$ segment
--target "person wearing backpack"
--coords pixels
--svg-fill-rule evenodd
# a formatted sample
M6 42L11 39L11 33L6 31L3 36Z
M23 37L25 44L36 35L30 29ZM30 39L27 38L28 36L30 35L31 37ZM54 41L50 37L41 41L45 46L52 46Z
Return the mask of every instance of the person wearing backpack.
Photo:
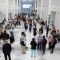
M22 49L22 53L25 54L26 54L26 37L25 32L22 32L21 34L22 36L20 40L20 42Z
M56 44L56 40L54 36L53 37L51 43L51 52L49 52L53 54L54 49Z

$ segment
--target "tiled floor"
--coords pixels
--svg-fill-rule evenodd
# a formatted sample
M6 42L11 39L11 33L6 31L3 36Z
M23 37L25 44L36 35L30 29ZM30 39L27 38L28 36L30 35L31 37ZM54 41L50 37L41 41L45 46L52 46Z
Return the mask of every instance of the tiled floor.
M32 57L31 59L31 51L30 42L33 36L33 33L30 33L27 29L27 31L24 30L23 23L22 25L17 27L17 28L14 29L14 33L15 41L12 45L12 49L11 56L12 60L59 60L60 58L60 43L56 45L56 46L55 50L53 54L50 54L50 50L49 52L47 48L46 51L45 55L43 55L40 53L42 52L37 50L37 53L36 58ZM27 41L25 42L28 44L26 44L28 48L26 52L26 54L22 54L20 42L20 38L22 30L23 31L25 31L26 35L26 36ZM4 56L2 52L2 49L3 41L1 45L0 43L0 57L1 55L0 60L4 60ZM38 23L37 25L38 29L40 27ZM44 31L43 35L45 35L46 31L45 33L45 28ZM48 45L47 43L47 47L48 49ZM33 32L33 31L32 30L32 32Z

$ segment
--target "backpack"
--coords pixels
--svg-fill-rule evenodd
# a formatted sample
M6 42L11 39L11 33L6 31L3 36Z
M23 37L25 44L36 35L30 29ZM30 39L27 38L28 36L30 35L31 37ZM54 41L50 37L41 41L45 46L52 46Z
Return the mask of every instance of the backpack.
M24 45L24 41L21 41L20 44L23 45Z
M21 36L20 40L20 44L23 46L25 46L24 42Z

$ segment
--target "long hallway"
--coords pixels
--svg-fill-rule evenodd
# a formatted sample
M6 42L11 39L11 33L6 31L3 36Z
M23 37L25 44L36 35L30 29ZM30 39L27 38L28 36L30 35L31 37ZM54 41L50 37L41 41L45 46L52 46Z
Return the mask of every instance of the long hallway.
M21 22L21 26L18 26L14 28L14 33L15 41L12 45L12 49L11 56L12 60L59 60L60 58L60 45L59 47L60 43L59 42L56 46L53 54L52 55L48 49L48 44L46 45L47 49L46 47L46 53L43 55L42 55L40 50L37 50L37 54L35 58L33 57L31 57L31 48L30 43L33 37L33 29L31 33L30 34L29 30L27 30L25 31L23 22ZM27 38L26 44L27 48L28 47L26 51L26 54L22 54L22 50L20 42L21 32L23 32L23 30L26 34L26 40ZM2 44L0 44L0 60L4 60L4 56L2 52L2 50L3 41L1 41ZM42 35L46 35L46 30L44 28L44 31ZM41 28L40 27L40 26L37 22L37 29ZM9 32L10 31L12 30L7 30L8 34ZM36 42L37 40L37 38L38 34L36 37Z
M60 0L0 0L0 60L5 60L9 60L9 58L8 56L8 59L6 59L6 55L9 55L11 51L11 58L10 60L58 60L60 59ZM35 44L36 42L37 48L33 43L32 45L30 44L33 39L32 38L36 39L35 40ZM34 53L36 52L36 56L34 55L33 57L32 55L32 51L34 51ZM21 42L21 38L22 38L23 44L22 46ZM41 49L39 48L38 47L39 44L41 47ZM23 52L24 51L22 50L26 50L26 54L25 55L25 51ZM46 50L44 53L45 48L46 46ZM43 36L46 38L45 40L43 37ZM8 44L7 46L6 46L3 45ZM10 45L9 48L8 45L9 45ZM3 46L5 47L4 49ZM12 46L12 51L11 49ZM22 33L23 31L23 35ZM33 45L33 49L32 47ZM10 47L10 51L9 49Z

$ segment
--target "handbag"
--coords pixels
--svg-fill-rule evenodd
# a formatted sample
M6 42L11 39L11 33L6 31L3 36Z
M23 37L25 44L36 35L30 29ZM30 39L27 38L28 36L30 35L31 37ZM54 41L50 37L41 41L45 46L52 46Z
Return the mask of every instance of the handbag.
M21 41L20 44L23 45L24 43L25 42Z
M23 39L21 37L20 44L23 46L25 46Z

